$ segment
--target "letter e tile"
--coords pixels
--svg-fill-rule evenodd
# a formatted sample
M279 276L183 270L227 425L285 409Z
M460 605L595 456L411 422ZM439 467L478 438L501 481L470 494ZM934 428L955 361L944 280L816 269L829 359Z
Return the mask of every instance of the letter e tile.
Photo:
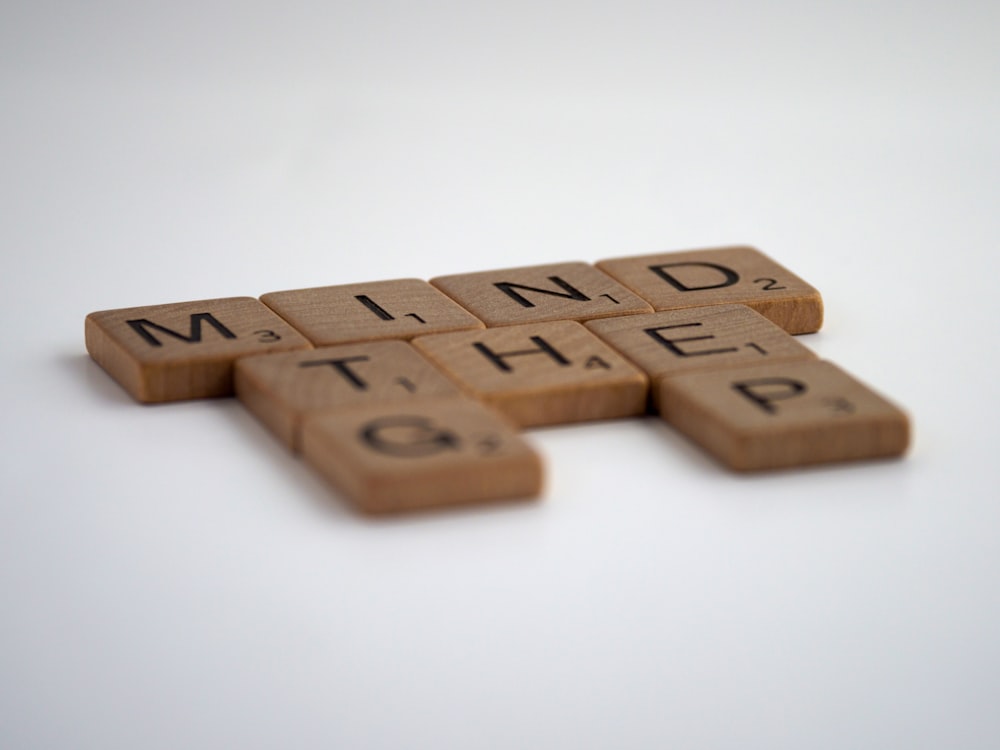
M663 418L729 467L738 470L759 470L831 462L898 456L906 451L909 441L909 421L904 412L830 362L816 360L798 361L691 373L665 379L661 384L660 405Z
M310 342L255 298L243 297L206 300L92 312L85 320L85 344L93 359L139 402L159 402L233 395L233 364L238 358L249 355L311 348Z
M364 512L384 513L436 506L510 499L538 497L542 489L543 469L540 457L504 419L484 406L462 397L367 406L307 418L303 430L303 453L305 460Z
M586 327L644 370L650 377L654 409L659 395L659 384L664 378L692 371L792 360L816 359L816 355L796 338L748 307L741 305L714 305L586 322Z

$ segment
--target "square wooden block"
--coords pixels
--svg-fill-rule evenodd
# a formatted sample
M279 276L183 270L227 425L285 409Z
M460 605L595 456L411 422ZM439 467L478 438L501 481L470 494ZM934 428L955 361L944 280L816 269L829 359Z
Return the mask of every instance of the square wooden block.
M235 390L242 403L293 451L300 451L301 426L306 415L329 411L341 411L359 406L427 398L462 395L459 388L405 341L380 341L320 348L313 350L244 358L237 361L235 371Z
M817 361L796 361L714 371L703 371L667 378L661 382L660 405L664 419L731 468L738 470L759 470L831 462L898 456L906 451L909 441L909 421L904 412L833 364Z
M811 333L820 329L823 318L823 306L820 292L756 249L743 246L728 247L609 259L598 262L597 266L645 299L658 311L721 304L743 304L752 308L791 334Z
M542 489L543 469L540 457L501 416L463 397L368 406L307 418L303 432L304 459L365 512L382 513L444 505L537 497Z
M648 378L640 370L578 323L570 320L487 329L483 331L442 334L415 339L413 345L458 382L469 394L495 408L522 427L559 424L636 415L644 412L648 389Z
M659 384L664 378L692 371L781 361L815 359L816 355L792 336L753 310L743 305L717 305L586 322L586 327L650 375L653 406L657 406Z
M256 299L243 297L205 300L101 311L88 314L85 323L86 346L92 358L140 402L159 402L233 395L233 362L241 357L255 354L310 349L311 345L301 334Z
M635 294L590 264L579 262L570 262L445 276L431 279L431 283L461 304L491 327L557 320L574 320L578 321L652 311L651 307Z
M275 292L262 295L261 300L298 329L316 346L389 339L408 340L418 335L458 330L480 329L485 326L476 317L425 281L417 279L399 279Z

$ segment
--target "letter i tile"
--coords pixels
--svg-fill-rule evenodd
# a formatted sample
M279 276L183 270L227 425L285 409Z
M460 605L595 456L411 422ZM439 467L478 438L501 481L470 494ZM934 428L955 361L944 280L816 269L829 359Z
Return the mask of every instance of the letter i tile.
M399 279L267 293L261 296L262 301L297 328L316 346L389 339L408 340L418 335L459 330L480 329L485 327L480 320L427 282L419 279Z

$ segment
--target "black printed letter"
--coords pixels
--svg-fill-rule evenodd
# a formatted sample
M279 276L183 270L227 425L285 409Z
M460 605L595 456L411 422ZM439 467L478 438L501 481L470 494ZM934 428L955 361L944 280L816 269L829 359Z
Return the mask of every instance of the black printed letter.
M203 321L208 322L223 338L234 339L238 337L216 319L211 313L199 313L190 315L190 332L187 337L182 334L145 319L138 319L125 321L131 328L150 345L156 347L162 347L162 343L146 329L153 329L161 333L188 343L196 343L201 342L201 325Z
M368 387L367 383L348 367L346 363L353 362L369 361L370 357L361 355L363 356L346 357L341 359L329 359L306 361L299 363L299 368L313 367L327 365L331 366L358 390L366 391Z
M780 377L762 378L733 383L731 387L769 414L774 414L778 411L773 402L791 398L807 392L807 385L801 381Z
M396 416L377 419L363 426L359 432L359 438L373 450L392 456L407 458L416 458L432 455L445 450L458 450L460 441L458 436L451 432L434 426L430 419L419 416Z
M356 295L355 297L358 301L382 320L388 321L395 320L394 316L366 295Z
M578 301L590 301L589 297L556 275L547 278L565 291L561 292L506 282L493 283L496 287L524 307L528 308L535 307L535 304L513 289L521 289Z
M643 329L653 339L675 354L682 357L718 354L737 351L736 347L730 347L717 349L685 350L676 345L676 343L715 339L714 335L688 337L673 339L668 339L661 335L660 331L678 328L695 327L701 326L702 322L665 326Z
M680 292L722 288L736 284L739 280L739 275L730 269L717 264L705 262L680 262L676 263L668 263L650 266L649 269ZM670 268L680 268L683 267L702 267L712 269L722 274L723 278L719 283L696 286L688 285L663 269Z
M505 372L511 372L512 368L504 360L509 357L536 354L546 354L554 360L559 366L566 366L572 364L566 358L540 336L531 336L530 339L538 348L500 353L495 352L481 342L476 342L472 345L499 369Z

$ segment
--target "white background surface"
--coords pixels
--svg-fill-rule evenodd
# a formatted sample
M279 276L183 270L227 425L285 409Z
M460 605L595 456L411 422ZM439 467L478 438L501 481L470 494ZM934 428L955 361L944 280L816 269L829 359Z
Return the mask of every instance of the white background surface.
M1000 12L989 2L780 2L235 3L13 2L0 9L0 165L4 413L0 467L0 744L6 748L995 748L1000 742L1000 690L996 336L1000 173ZM533 431L529 436L547 459L549 482L543 501L374 521L358 517L232 400L139 407L84 355L83 317L93 310L353 282L739 243L755 244L824 292L827 326L803 341L909 409L916 437L906 460L740 477L727 473L655 419Z

